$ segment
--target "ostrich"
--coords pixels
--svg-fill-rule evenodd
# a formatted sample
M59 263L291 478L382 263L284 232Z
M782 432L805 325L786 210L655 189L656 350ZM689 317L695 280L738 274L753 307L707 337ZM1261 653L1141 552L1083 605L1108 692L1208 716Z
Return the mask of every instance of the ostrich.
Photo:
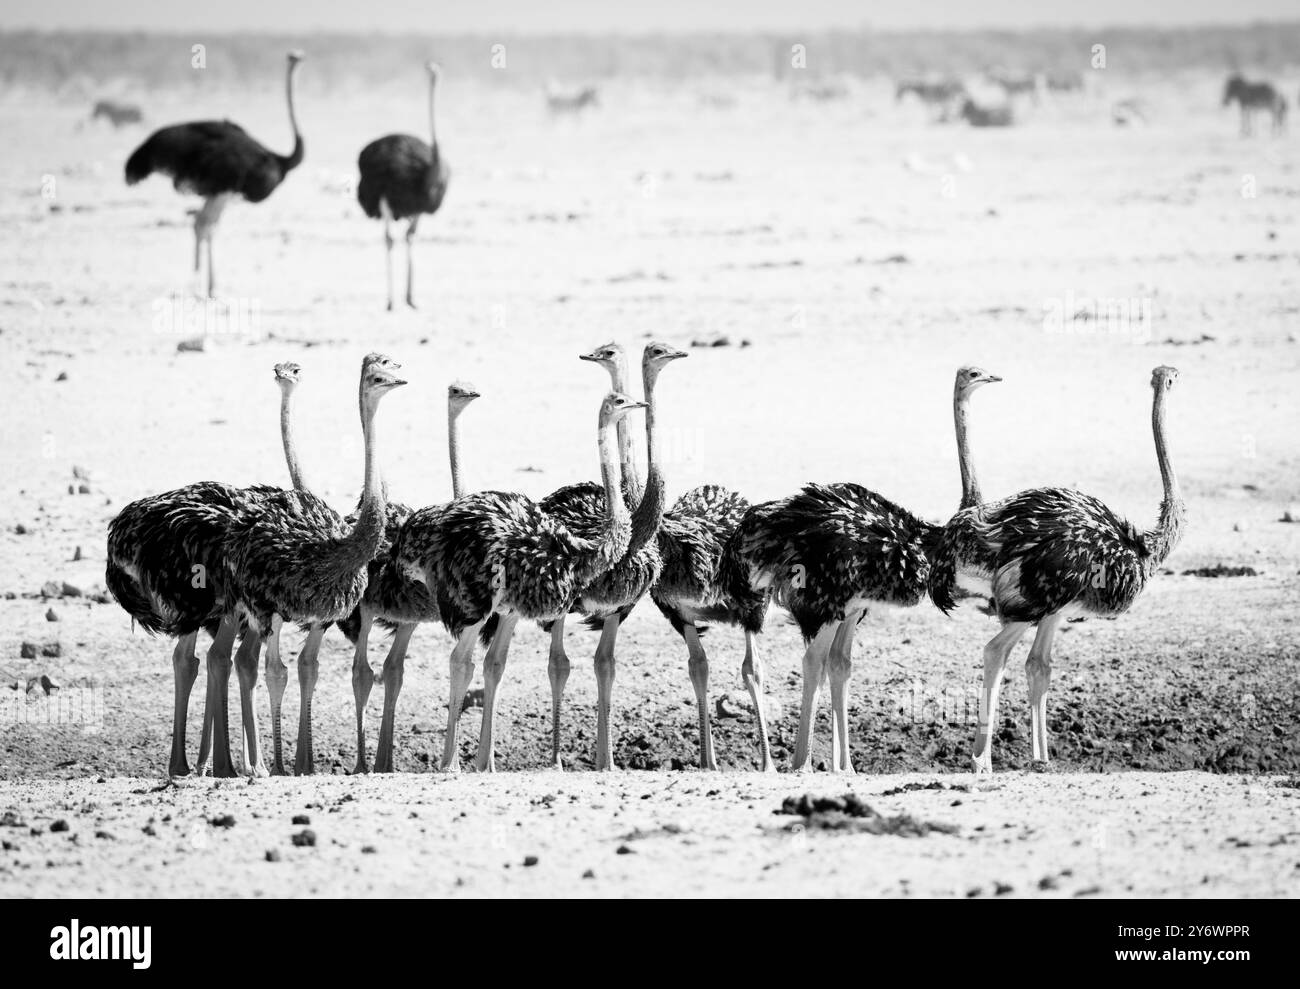
M358 159L360 179L357 189L358 201L369 218L383 218L386 255L388 310L393 311L393 274L391 221L410 218L406 233L407 265L406 305L414 309L412 245L420 215L437 213L441 205L449 182L450 171L440 152L436 137L435 114L435 92L441 70L435 62L426 64L429 80L429 144L412 135L391 134L373 141L362 150Z
M229 200L238 196L253 204L265 200L303 159L304 147L294 111L294 81L296 70L304 56L298 49L288 52L286 84L289 117L294 137L293 151L287 156L277 155L258 143L236 124L229 121L203 121L167 126L156 131L126 160L125 175L127 185L135 185L155 171L170 176L177 191L199 194L205 201L194 217L195 242L194 269L197 278L201 267L201 247L206 241L208 262L207 297L214 297L213 233Z
M662 368L688 354L661 342L650 342L643 350L642 375L645 392L648 471L644 492L637 474L630 436L625 429L618 434L622 467L621 485L626 498L635 504L632 541L618 564L582 589L572 607L586 616L588 627L602 631L594 660L598 691L595 769L613 769L613 748L609 720L615 671L615 648L619 629L637 603L657 581L661 567L658 535L665 504L665 483L660 466L655 426L656 417L655 386ZM594 536L605 518L602 487L589 482L560 488L541 502L542 510L560 518L574 531ZM564 615L542 626L552 635L547 669L552 691L552 760L555 768L563 768L559 752L562 698L570 667L563 643ZM601 364L609 371L614 392L624 392L627 365L620 346L609 344L579 358ZM490 619L484 634L496 635Z
M426 585L408 578L392 565L391 546L412 511L409 507L389 502L385 546L370 566L369 583L358 609L340 627L355 646L352 680L356 707L357 737L357 763L353 773L367 772L364 708L376 679L367 658L368 635L375 620L393 631L393 641L381 673L384 690L384 707L374 767L376 772L393 772L393 741L396 703L402 687L405 653L417 623L439 620L438 609ZM471 384L457 381L448 386L448 439L453 499L460 499L464 494L459 451L459 417L466 407L481 395Z
M631 542L633 524L621 491L611 432L615 424L632 410L646 405L614 391L603 399L597 425L606 517L594 535L575 532L560 519L520 493L490 491L469 495L444 506L417 510L402 528L392 550L393 561L410 579L423 581L436 597L442 622L457 641L450 658L450 697L442 768L458 771L456 731L463 698L473 673L472 652L475 637L489 616L499 615L498 628L484 661L485 688L483 722L476 765L480 771L493 771L493 720L498 688L505 666L510 638L517 620L555 620L567 612L583 588L623 558Z
M1267 82L1249 82L1238 73L1234 73L1226 82L1221 106L1227 107L1235 100L1240 106L1241 136L1251 136L1253 128L1253 115L1256 110L1265 110L1271 115L1273 136L1279 135L1284 132L1288 106L1285 96Z
M1187 514L1166 444L1166 402L1179 371L1165 365L1152 370L1152 428L1164 495L1156 527L1143 533L1095 498L1067 488L1032 489L988 505L970 507L946 526L930 578L930 597L945 613L952 610L960 572L973 560L991 577L988 590L1002 629L986 644L978 725L972 757L976 774L992 773L991 735L1003 673L1011 650L1031 626L1038 626L1026 666L1031 711L1033 760L1044 764L1049 760L1046 715L1053 637L1067 614L1076 610L1107 616L1125 613L1180 540Z
M350 526L322 500L304 491L289 492L238 521L227 537L226 567L237 590L236 610L247 619L248 631L235 662L246 697L256 684L256 662L262 640L273 632L276 617L296 621L308 626L308 639L298 659L302 706L297 764L300 772L311 773L311 699L318 671L317 650L326 625L347 617L360 600L368 581L368 566L382 544L386 514L385 497L379 477L374 421L380 399L388 392L407 383L391 372L399 365L379 355L371 355L362 362L359 390L359 408L365 447L365 470L361 509ZM248 736L250 763L257 775L264 775L251 704L246 701L245 723L254 725Z
M847 690L852 670L851 657L852 641L857 624L872 604L914 606L924 597L929 573L928 553L941 530L881 496L855 483L810 484L792 497L751 507L736 527L729 550L738 557L729 566L744 573L750 591L770 589L774 601L788 609L801 629L807 647L803 658L803 696L793 769L803 771L810 767L812 722L823 673L828 673L832 702L832 771L852 772L847 724Z

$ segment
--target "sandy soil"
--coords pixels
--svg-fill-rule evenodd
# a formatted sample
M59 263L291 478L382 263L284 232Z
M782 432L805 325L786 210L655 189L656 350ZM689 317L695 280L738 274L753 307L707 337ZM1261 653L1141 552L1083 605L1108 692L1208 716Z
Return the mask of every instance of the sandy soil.
M44 672L67 688L103 688L103 728L0 727L0 804L46 830L3 858L6 892L347 893L466 892L902 892L958 894L1006 881L1017 894L1275 894L1293 892L1294 852L1270 842L1296 830L1294 797L1266 778L1109 771L1170 769L1262 774L1300 771L1297 693L1300 526L1279 522L1297 491L1299 138L1241 140L1208 78L1150 88L1152 127L1114 130L1101 102L1059 104L1003 134L932 125L874 88L838 104L795 102L768 86L729 85L734 108L703 105L695 88L611 87L603 110L580 121L548 122L533 98L447 83L440 126L454 181L442 214L424 225L416 248L420 312L384 314L380 228L365 221L346 187L358 147L384 131L420 125L419 92L379 102L303 102L308 161L267 203L229 209L217 239L219 286L243 321L218 320L205 353L176 352L202 325L176 318L170 295L185 301L192 243L182 201L163 180L126 189L120 165L143 132L79 129L80 106L0 104L9 150L0 157L0 348L3 360L0 679L22 683ZM592 422L605 379L575 355L607 339L688 342L725 335L733 346L699 349L662 377L669 491L719 481L761 500L813 479L860 481L934 519L951 513L958 495L949 401L953 368L973 360L1006 378L976 397L976 451L988 496L1046 483L1079 485L1145 525L1160 499L1148 421L1150 367L1169 362L1184 372L1171 407L1173 451L1190 501L1192 528L1161 578L1121 621L1071 624L1060 641L1050 708L1057 773L1019 776L1028 756L1024 682L1011 667L991 790L873 796L920 771L963 783L987 617L968 611L949 621L928 608L873 617L859 635L852 712L857 791L882 808L958 825L959 834L918 837L768 835L783 795L843 790L840 781L671 772L694 762L698 741L683 647L648 604L627 623L619 654L616 762L637 771L605 780L586 775L594 733L593 639L575 630L564 747L573 775L203 783L152 792L165 766L171 692L170 646L141 635L101 592L105 523L131 498L202 478L285 483L270 366L299 360L302 458L315 488L341 509L354 503L361 473L354 376L360 355L379 348L403 362L412 386L385 400L383 461L392 496L418 505L446 498L444 386L469 377L485 395L464 417L469 484L540 494L596 472ZM545 640L527 627L511 650L497 765L533 771L546 762ZM430 627L413 641L397 731L399 769L419 773L442 744L446 639ZM316 766L340 774L354 762L347 644L330 634L316 698ZM754 724L738 680L739 636L712 630L713 689L737 716L714 721L719 758L729 770L755 767ZM799 646L794 631L775 615L765 638L775 757L787 763L797 720ZM282 107L272 99L158 100L152 122L231 113L268 144L287 147ZM1115 327L1091 318L1052 333L1044 314L1088 309L1097 296L1149 303L1152 321ZM287 847L291 814L314 802L315 852ZM678 821L684 832L630 843L638 854L610 859L623 834ZM190 848L193 821L223 812L239 823ZM304 863L292 890L261 854L271 846ZM1182 571L1219 564L1254 567L1257 576L1205 580ZM491 821L521 821L518 835L485 857ZM409 843L429 869L376 868ZM1096 820L1114 822L1103 851L1089 837ZM67 817L79 841L47 832L54 816ZM72 583L81 596L43 596L46 582ZM478 728L472 711L461 729L466 754ZM60 655L19 658L24 640ZM296 693L285 705L291 755ZM755 854L713 856L740 840ZM373 838L374 861L352 859ZM1074 872L1040 892L1039 879Z

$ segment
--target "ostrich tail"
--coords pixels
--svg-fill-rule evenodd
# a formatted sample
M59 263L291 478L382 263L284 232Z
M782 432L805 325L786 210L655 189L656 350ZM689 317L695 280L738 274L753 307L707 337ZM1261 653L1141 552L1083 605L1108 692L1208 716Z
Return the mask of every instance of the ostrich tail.
M128 185L133 185L148 177L154 171L151 153L151 139L136 149L128 159L125 166L125 180Z
M361 623L360 606L354 608L350 614L345 618L336 622L337 627L345 636L349 642L355 645L359 636Z
M929 596L936 607L946 614L951 614L957 605L955 594L956 580L956 569L952 555L941 555L936 558L931 556L932 564L928 582Z
M494 612L483 625L480 631L479 636L480 643L485 646L489 645L494 637L499 624L499 615Z
M606 617L602 615L588 615L583 618L583 624L589 631L602 631ZM620 624L626 621L637 602L633 601L620 607L616 613L618 616Z

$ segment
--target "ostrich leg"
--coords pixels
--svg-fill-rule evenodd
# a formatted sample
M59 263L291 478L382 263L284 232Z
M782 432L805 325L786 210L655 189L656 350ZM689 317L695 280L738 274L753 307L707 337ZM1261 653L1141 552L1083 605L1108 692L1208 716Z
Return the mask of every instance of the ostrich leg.
M357 740L357 761L352 773L361 774L368 772L364 723L365 717L365 707L375 681L375 677L368 660L368 636L373 623L373 614L369 608L362 604L360 612L360 624L355 647L352 673L356 718Z
M1035 762L1047 763L1049 759L1047 726L1046 721L1046 696L1050 685L1051 669L1051 651L1055 635L1063 619L1062 613L1058 612L1047 617L1040 622L1026 665L1029 698L1031 710L1032 744L1032 757Z
M386 249L387 310L391 312L394 308L393 293L393 260L392 256L394 241L391 229L392 219L392 214L386 199L381 198L379 205L384 224L384 238Z
M476 637L483 623L479 623L461 631L449 659L449 684L448 723L444 741L444 752L439 768L447 772L456 773L460 771L457 737L458 722L465 696L474 673L473 653Z
M619 615L615 612L604 620L600 639L595 654L595 672L598 691L597 714L597 734L595 760L595 768L599 771L610 771L616 768L614 764L612 738L609 724L615 675L615 646L620 623Z
M486 653L484 663L484 704L479 746L475 765L478 772L494 772L494 718L499 686L504 672L511 638L518 619L515 614L503 614L500 618L497 631Z
M761 762L760 769L764 772L775 772L775 765L772 759L768 737L767 714L764 687L765 672L761 657L758 653L756 637L752 632L745 631L746 650L741 672L755 709L760 738Z
M405 235L407 267L406 298L406 305L413 309L417 308L413 298L413 258L412 253L413 243L420 214L416 214L411 220Z
M811 766L811 740L818 693L826 666L828 653L837 628L837 623L831 621L819 631L812 641L807 645L803 659L803 671L802 698L800 720L792 769L798 772L807 771Z
M189 776L190 770L186 757L186 724L190 694L198 672L199 662L195 653L196 633L190 633L179 638L175 647L173 658L174 676L174 711L172 741L169 769L169 776Z
M404 672L404 661L410 639L417 626L412 623L402 623L395 630L393 642L383 668L384 704L375 762L375 771L381 773L393 773L393 756L396 706L401 691Z
M240 687L244 774L250 777L264 777L270 775L265 765L259 739L255 701L258 671L257 666L262 643L261 636L250 626L235 656L235 668Z
M862 612L856 611L848 613L836 632L828 654L828 669L832 707L832 749L831 772L854 773L850 755L847 714L848 687L852 671L851 653L854 634Z
M295 774L300 775L310 775L314 773L314 751L312 731L312 701L319 670L318 654L325 630L324 625L312 624L298 659L298 669L300 688L300 713L298 737L295 755Z
M229 744L229 720L228 697L231 657L239 622L232 616L225 616L222 620L206 656L207 674L206 704L198 765L196 771L199 776L207 775L210 756L212 776L226 778L236 776Z
M1030 626L1027 622L1012 622L1005 625L987 644L984 653L984 677L979 703L977 734L972 754L973 770L976 774L991 774L991 738L1002 678L1009 653Z
M697 627L694 623L686 623L683 628L683 634L688 650L688 672L696 696L700 737L700 747L699 764L702 769L717 770L717 766L711 733L710 714L708 700L708 686L709 668L707 655L700 640Z
M563 766L560 754L561 736L560 726L563 694L570 671L570 662L564 647L564 636L565 616L562 615L553 622L550 632L550 646L547 670L551 688L552 700L552 766L557 770L562 770Z
M279 615L273 615L271 633L267 641L265 663L265 674L267 683L272 729L273 762L272 771L273 775L285 775L282 753L282 723L281 718L283 697L288 684L288 672L280 653L280 635L283 622Z

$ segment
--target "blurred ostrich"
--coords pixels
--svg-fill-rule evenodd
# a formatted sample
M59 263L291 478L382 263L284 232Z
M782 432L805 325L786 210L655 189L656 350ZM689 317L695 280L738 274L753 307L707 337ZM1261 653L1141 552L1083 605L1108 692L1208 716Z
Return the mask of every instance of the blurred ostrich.
M1165 421L1167 396L1178 376L1176 368L1161 366L1152 370L1152 429L1164 491L1157 527L1144 533L1093 497L1068 488L1033 489L987 505L972 504L946 526L934 559L929 588L933 602L947 613L955 606L955 588L961 579L989 575L987 588L1002 629L986 644L977 733L972 757L976 773L992 773L991 739L1002 678L1010 652L1031 625L1038 628L1026 666L1031 710L1033 759L1044 764L1049 760L1045 697L1050 684L1052 642L1067 613L1079 610L1110 617L1126 611L1180 540L1187 513L1168 453Z
M383 218L386 252L388 311L394 309L391 221L410 218L406 233L407 263L406 305L414 309L412 245L420 215L437 213L442 203L450 177L450 170L442 156L436 138L435 111L435 93L440 74L440 67L432 61L427 63L430 143L410 135L391 134L373 141L362 150L358 159L360 177L356 197L369 218Z
M576 533L560 519L520 493L491 491L469 495L447 505L417 510L402 528L391 552L396 565L413 579L423 581L435 595L443 623L457 641L450 658L450 693L442 769L455 772L459 767L456 733L462 702L473 673L472 650L476 635L489 617L499 615L498 628L484 661L484 713L476 766L481 771L493 771L493 723L497 694L514 625L520 620L554 620L567 613L582 589L624 557L632 538L632 520L622 495L611 434L616 423L633 409L645 406L623 394L609 393L602 402L597 426L606 517L596 534Z
M294 137L293 151L287 156L276 155L249 136L241 127L229 121L202 121L169 126L156 131L126 160L125 177L128 185L136 184L155 172L170 176L177 191L202 196L205 203L195 216L195 243L194 270L197 277L200 270L202 244L207 243L208 265L207 296L215 295L212 235L228 202L238 196L253 204L265 200L303 159L304 147L294 111L294 81L296 70L304 55L295 49L287 55L286 91L290 122Z
M1269 82L1248 82L1238 73L1233 73L1226 82L1221 106L1227 107L1235 100L1240 107L1241 136L1250 136L1253 131L1253 117L1256 111L1266 111L1271 115L1273 136L1279 136L1284 132L1288 107L1286 98Z
M588 85L583 87L563 88L555 79L548 79L545 89L545 97L548 109L553 116L580 114L586 107L599 107L599 95L597 87Z

